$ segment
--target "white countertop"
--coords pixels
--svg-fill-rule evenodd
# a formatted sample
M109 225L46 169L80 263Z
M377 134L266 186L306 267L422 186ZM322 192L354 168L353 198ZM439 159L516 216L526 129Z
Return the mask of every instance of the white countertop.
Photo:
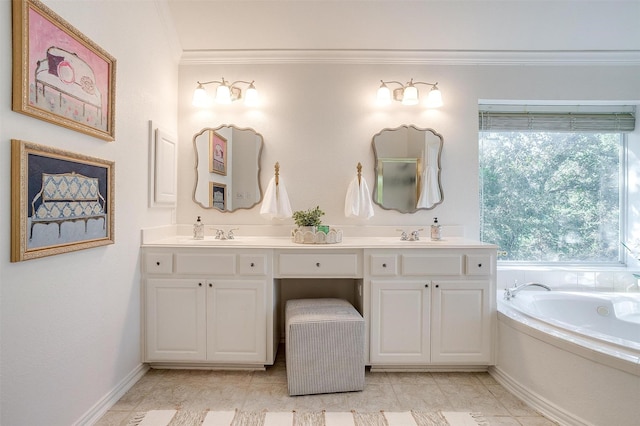
M195 240L191 237L177 235L144 242L143 247L196 247L253 248L262 248L283 249L294 248L299 250L314 249L351 249L374 248L435 248L439 249L448 248L495 248L496 246L469 239L459 238L447 238L437 241L431 241L428 237L417 241L402 241L397 237L343 237L343 242L332 244L305 244L295 243L288 237L254 236L237 236L231 240L220 240L208 235L204 240Z
M216 247L233 248L287 249L308 250L313 249L328 250L378 248L390 248L394 249L409 248L435 248L439 249L482 248L497 248L497 246L476 240L463 237L460 227L449 227L440 241L431 241L428 231L422 230L419 241L401 241L399 229L395 226L375 227L345 228L341 242L333 244L308 244L294 243L289 235L292 227L286 227L250 226L246 225L236 226L225 225L225 232L233 228L238 229L233 240L223 240L215 239L213 232L214 226L206 226L205 240L193 240L192 235L192 225L170 225L153 228L142 229L141 236L141 247L177 247L181 248L194 247L212 248ZM412 229L407 227L407 232Z

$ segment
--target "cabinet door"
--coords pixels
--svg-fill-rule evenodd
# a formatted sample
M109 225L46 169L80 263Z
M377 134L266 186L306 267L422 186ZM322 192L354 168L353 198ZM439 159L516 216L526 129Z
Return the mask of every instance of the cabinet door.
M432 285L432 349L431 362L436 363L452 364L456 363L479 364L489 364L491 359L491 330L490 281L467 281L463 282L435 281Z
M147 279L146 284L146 361L205 361L206 339L206 322L205 299L206 286L204 280L182 279Z
M221 361L235 363L249 362L262 363L266 362L266 280L210 280L207 284L207 360L212 361Z
M430 362L430 292L429 283L424 281L372 280L371 285L371 348L370 359L373 364L423 364Z

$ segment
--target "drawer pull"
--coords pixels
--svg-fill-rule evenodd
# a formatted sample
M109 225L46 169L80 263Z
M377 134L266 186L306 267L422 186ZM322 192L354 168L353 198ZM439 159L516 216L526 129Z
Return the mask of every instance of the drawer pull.
M384 262L382 265L383 268L386 268L387 266L386 262L385 264Z
M482 267L482 263L479 263L478 266L480 269Z
M157 266L160 266L160 262L158 260L156 263Z
M250 267L254 267L255 265L254 261L253 263L252 261L250 264Z
M316 267L320 267L320 263L318 261L316 264Z

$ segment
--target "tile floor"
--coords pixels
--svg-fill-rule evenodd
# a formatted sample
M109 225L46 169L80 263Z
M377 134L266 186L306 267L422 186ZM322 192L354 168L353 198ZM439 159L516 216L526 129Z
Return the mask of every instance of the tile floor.
M283 411L296 410L315 411L324 409L328 411L373 411L384 410L388 411L429 410L481 412L490 425L552 426L557 424L540 415L506 390L487 373L404 373L366 372L364 391L343 393L289 397L287 391L286 370L281 347L275 364L264 371L159 370L152 369L144 376L97 422L97 426L123 426L138 413L154 409L217 410L256 410Z

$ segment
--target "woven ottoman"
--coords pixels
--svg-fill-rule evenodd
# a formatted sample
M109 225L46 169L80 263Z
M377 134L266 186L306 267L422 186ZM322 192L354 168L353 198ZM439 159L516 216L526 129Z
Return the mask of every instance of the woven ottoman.
M363 318L347 300L324 298L322 299L296 299L287 301L285 312L285 329L286 366L289 396L300 395L364 390L364 339L365 327Z

